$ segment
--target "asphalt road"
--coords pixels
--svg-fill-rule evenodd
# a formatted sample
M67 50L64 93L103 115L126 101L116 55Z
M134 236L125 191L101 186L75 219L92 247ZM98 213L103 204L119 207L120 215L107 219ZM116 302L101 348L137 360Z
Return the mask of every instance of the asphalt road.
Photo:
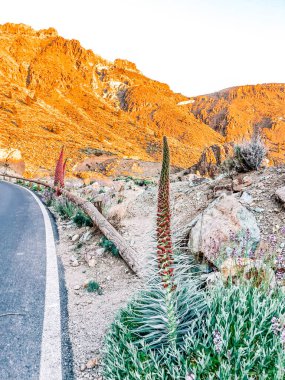
M41 349L45 308L46 262L46 234L44 218L40 208L32 194L21 188L4 182L0 182L0 380L39 380L41 356ZM62 379L73 379L70 361L70 347L68 335L66 328L66 296L63 281L63 272L61 267L60 272L61 284L60 284L62 315L62 334L65 340L62 344L63 358L62 362L63 372Z

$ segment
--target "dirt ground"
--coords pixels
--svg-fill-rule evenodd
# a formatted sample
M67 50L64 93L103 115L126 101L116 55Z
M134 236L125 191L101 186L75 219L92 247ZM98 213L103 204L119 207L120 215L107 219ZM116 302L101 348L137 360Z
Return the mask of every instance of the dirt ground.
M58 221L60 241L58 247L58 252L65 269L65 277L68 296L69 329L73 352L75 378L79 380L84 379L101 379L100 373L101 371L100 364L102 344L106 331L112 322L118 310L127 303L140 286L138 278L130 272L125 263L119 258L113 256L108 252L102 253L103 249L98 246L101 235L87 227L78 228L71 222ZM88 292L85 286L89 280L96 281L100 286L100 295L96 292ZM87 242L72 241L72 237L77 235L82 236L87 232L92 234ZM93 254L91 263L95 267L90 267L85 260L86 252Z

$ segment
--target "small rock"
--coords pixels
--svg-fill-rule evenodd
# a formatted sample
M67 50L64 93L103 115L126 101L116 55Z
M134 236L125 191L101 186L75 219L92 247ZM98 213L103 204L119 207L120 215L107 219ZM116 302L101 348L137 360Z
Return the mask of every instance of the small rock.
M90 369L93 368L98 365L98 358L96 357L94 358L93 358L89 360L88 361L86 364L86 368Z
M74 242L78 240L79 239L79 235L77 234L76 234L72 236L71 240Z
M265 264L260 260L253 259L247 258L237 258L235 259L231 258L227 258L221 265L221 272L223 280L226 281L230 275L230 277L235 277L242 276L243 278L248 280L254 277L256 281L256 285L259 286L264 282L269 284L270 288L274 288L276 286L276 282L275 275L272 269Z
M88 287L89 282L94 281L92 278L88 278L90 279L85 280L83 284L83 287L86 288Z
M91 232L90 230L86 232L81 236L80 241L81 242L85 242L90 240L92 236L92 230Z
M285 186L282 187L276 190L275 194L278 200L284 204L285 204Z
M260 213L264 212L264 209L259 207L255 207L257 208L253 208L252 210L258 213Z
M220 272L212 272L206 275L205 276L207 286L209 287L219 285L217 284L222 283L222 276Z
M105 250L105 248L98 248L97 250L96 248L96 253L98 256L102 256L104 254Z
M79 265L79 264L78 260L75 260L71 262L71 266L74 267L78 267Z
M243 179L243 184L246 186L250 186L252 184L252 180L250 176L246 175L248 176L244 176Z
M93 258L88 261L88 266L93 268L94 267L96 266L96 260Z
M243 203L247 204L251 204L253 200L252 196L247 192L245 190L242 194L241 198L240 196L240 201Z
M78 290L82 287L79 285L75 285L74 288L74 290Z
M86 365L85 364L81 364L80 369L81 372L85 371L86 367Z

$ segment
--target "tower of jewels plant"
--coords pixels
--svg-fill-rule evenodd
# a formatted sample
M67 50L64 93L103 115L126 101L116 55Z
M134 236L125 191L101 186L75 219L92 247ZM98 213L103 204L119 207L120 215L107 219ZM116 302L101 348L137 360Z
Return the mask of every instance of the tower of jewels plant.
M60 191L61 188L64 188L64 180L66 165L66 159L64 162L64 147L62 147L59 157L56 164L54 180L54 185L57 189L56 193L58 194L56 195L60 195L61 192Z
M174 257L171 233L171 223L170 200L169 177L170 157L168 144L166 136L163 139L163 158L162 167L159 184L158 195L157 224L157 257L159 273L164 288L166 293L166 299L165 297L167 311L168 323L168 333L171 341L175 341L176 337L177 322L173 302L173 291L175 291L174 274L174 270L173 266L174 262Z

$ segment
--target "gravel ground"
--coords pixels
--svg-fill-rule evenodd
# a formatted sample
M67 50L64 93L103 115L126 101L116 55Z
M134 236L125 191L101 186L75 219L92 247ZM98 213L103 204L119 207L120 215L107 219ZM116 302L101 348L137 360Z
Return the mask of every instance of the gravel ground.
M98 245L101 235L89 227L78 228L71 222L58 221L59 237L60 237L58 251L65 269L65 277L68 297L69 330L73 353L75 379L102 379L100 365L102 344L106 331L112 322L118 310L128 302L140 286L140 282L136 276L130 272L127 266L120 258L114 257L111 253L105 252ZM87 291L86 285L89 280L95 281L100 285L101 293ZM88 240L82 241L86 235Z

